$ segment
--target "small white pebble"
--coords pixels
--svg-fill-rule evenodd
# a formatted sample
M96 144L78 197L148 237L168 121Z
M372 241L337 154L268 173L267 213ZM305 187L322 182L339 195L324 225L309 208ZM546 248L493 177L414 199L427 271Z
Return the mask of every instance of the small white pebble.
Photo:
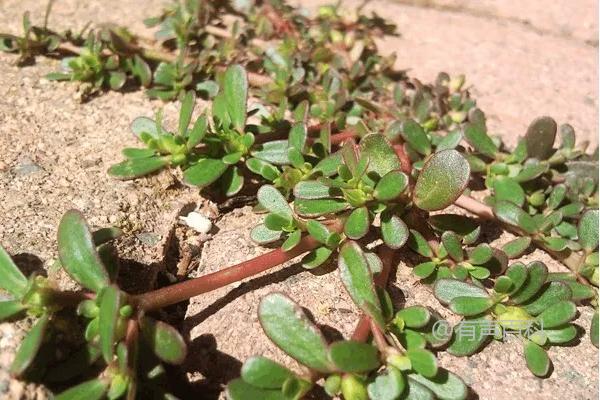
M212 226L212 222L208 218L201 214L197 212L191 212L186 216L180 216L179 218L188 226L198 232L203 233L207 233L211 230Z

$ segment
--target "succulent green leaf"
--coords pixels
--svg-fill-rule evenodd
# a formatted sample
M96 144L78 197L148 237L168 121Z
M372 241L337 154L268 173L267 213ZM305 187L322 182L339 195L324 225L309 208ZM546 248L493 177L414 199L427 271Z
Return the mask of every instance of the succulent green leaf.
M336 174L340 165L342 165L342 156L340 151L332 154L324 158L313 168L313 172L317 173L318 172L322 173L326 177L332 176Z
M406 353L410 360L411 361L412 369L421 375L430 378L434 377L437 373L438 369L437 365L437 361L435 357L430 351L423 349L409 349Z
M402 169L401 168L401 163L396 153L387 139L383 135L374 133L366 135L362 138L359 145L360 149L360 154L368 157L370 161L367 170L367 175L371 176L372 173L376 175L379 179L391 171Z
M417 348L422 349L427 346L427 340L424 334L411 329L406 329L400 332L397 332L398 339L402 345L406 349L410 349Z
M20 301L14 300L8 300L6 301L0 301L0 321L7 319L19 313L25 309L25 307Z
M0 246L0 287L12 295L17 298L22 298L26 292L28 283L27 279L13 261L10 256L2 246Z
M417 276L423 279L424 279L430 276L435 270L437 266L436 262L430 261L426 261L428 262L424 262L417 265L413 268L413 273Z
M169 163L166 157L148 157L144 158L131 158L120 163L111 166L108 171L110 175L116 178L125 180L132 179L150 174L163 168L169 164Z
M498 201L494 207L494 212L500 221L519 228L525 232L531 234L537 230L537 225L532 217L515 204L507 201Z
M479 318L465 319L457 324L454 328L454 333L452 341L450 345L447 349L448 353L459 357L472 355L482 348L489 338L489 337L484 330L489 333L490 326L494 326L494 322L484 316Z
M164 133L164 129L162 127L160 132L155 121L147 117L136 117L132 122L130 128L135 135L139 137L144 133L150 136L155 139L158 139L160 135Z
M524 205L525 199L525 193L521 185L514 180L508 177L496 177L493 182L493 188L496 200L508 201L513 203L520 207Z
M189 132L186 144L187 149L190 150L192 149L200 143L204 137L207 131L207 118L202 114L195 122L190 132Z
M595 210L589 210L584 213L581 218L578 225L578 233L579 241L583 248L589 251L593 251L598 247L599 239L599 212L596 208Z
M158 358L167 363L172 364L180 364L184 361L187 354L187 347L183 338L179 332L172 326L161 321L155 320L149 317L143 317L140 324L142 337L146 343L152 350Z
M301 181L297 183L294 187L294 197L301 199L319 199L333 197L338 197L342 195L342 192L337 188L331 187L326 185L320 181L314 181Z
M307 229L309 234L318 241L323 244L327 244L327 240L330 234L329 230L322 224L315 220L308 220L306 224Z
M333 214L344 210L348 208L349 204L342 199L295 199L294 204L295 210L299 215L307 217L315 217L327 214Z
M281 247L283 251L289 251L298 245L301 239L302 232L300 230L296 230L291 233L290 233L288 237L284 242Z
M124 86L127 77L125 73L118 71L114 71L109 73L109 78L108 82L111 89L114 90L118 90Z
M274 140L257 146L251 153L251 155L259 159L270 163L276 165L286 165L290 163L289 159L288 154L289 145L287 140Z
M575 304L570 301L562 300L555 303L546 309L537 317L537 321L545 328L551 329L564 324L572 320L577 315L577 309Z
M275 213L284 217L291 221L293 220L293 213L289 205L286 200L280 192L274 186L268 185L264 185L258 190L257 195L258 201L264 208L273 213Z
M369 213L367 207L361 207L354 209L345 222L344 227L344 232L348 238L355 240L363 237L368 231L370 226L370 222Z
M227 110L234 128L240 132L244 130L246 118L246 112L248 92L248 84L246 70L240 65L236 64L229 67L227 69L224 76L223 88L224 98L227 105Z
M331 372L332 366L328 358L328 346L323 336L319 330L308 318L300 306L282 293L271 293L263 298L259 305L259 318L266 335L279 347L290 356L307 366L321 372Z
M348 340L343 340L331 344L329 356L333 364L342 372L357 373L363 373L378 368L380 364L378 351L374 346L365 343Z
M404 321L404 325L409 328L421 328L427 325L431 318L431 314L428 309L422 306L411 306L403 309L397 312L395 317L400 318Z
M529 340L527 340L524 346L524 354L526 361L528 369L535 375L539 377L544 377L549 373L550 369L551 362L546 352L542 347L535 343Z
M114 286L106 286L100 294L99 326L100 344L104 360L107 364L112 362L113 357L117 323L119 315L119 310L121 303L121 294L118 288Z
M382 373L378 374L374 381L367 386L368 395L371 400L393 400L398 399L404 390L406 385L406 380L401 372L395 368L390 366Z
M82 383L66 390L55 397L55 400L100 400L104 398L109 386L106 381L99 379L94 379Z
M251 230L250 236L252 240L259 244L267 244L272 243L280 239L281 239L283 233L280 231L275 231L268 228L263 224L259 224Z
M548 329L544 328L544 333L551 344L563 344L568 343L575 339L578 333L576 327L572 324L568 324L568 325L554 329Z
M459 130L453 130L455 131L448 132L437 144L436 148L436 152L452 149L456 148L463 138L463 133Z
M86 288L91 290L97 292L102 288L109 284L109 277L107 272L99 257L90 231L81 212L70 210L65 213L60 222L58 230L58 249L60 261L66 272L76 281Z
M302 122L294 124L290 130L289 137L289 146L297 149L301 152L303 152L305 148L307 137L307 132L306 125Z
M246 167L252 172L260 175L269 181L273 181L280 176L280 172L276 167L271 164L256 158L250 158L246 160Z
M330 257L333 252L333 250L325 246L321 246L313 250L303 257L302 262L302 266L306 269L313 269L321 265Z
M413 380L424 386L435 394L436 398L443 400L465 400L468 394L468 389L464 382L456 375L444 369L438 368L438 374L432 378L428 378L418 374L408 374L409 381Z
M529 126L525 138L528 156L531 158L536 158L539 160L545 160L551 155L557 131L557 123L550 117L545 116L536 118Z
M410 234L407 242L409 247L416 252L424 257L429 258L433 256L433 252L427 241L419 231L412 229L410 229Z
M226 387L226 395L229 400L252 400L256 399L267 400L288 400L283 394L281 389L263 389L252 385L246 382L242 379L238 378L229 382Z
M464 260L464 253L462 247L461 239L459 235L452 231L447 231L442 234L441 239L445 249L450 257L454 260L459 262Z
M400 196L406 188L408 184L408 176L400 171L391 171L382 177L382 178L377 184L373 194L375 198L381 201L388 201L393 200Z
M220 159L215 159L205 158L207 159L202 159L184 171L184 181L189 184L200 187L204 187L209 185L221 177L230 166L226 164Z
M527 182L532 180L540 176L549 170L549 166L546 162L532 162L531 163L525 164L523 168L513 179L517 182Z
M135 159L148 158L154 156L156 152L155 151L154 149L142 148L124 148L122 151L123 156L129 159Z
M507 276L501 276L496 279L494 286L494 290L499 293L510 293L510 292L513 288L513 283L512 279Z
M453 203L463 192L469 180L470 174L470 168L468 163L462 155L455 150L446 150L434 154L425 164L417 179L414 190L413 196L413 200L416 206L427 211L432 211L442 209Z
M596 309L593 316L591 321L590 332L590 338L593 345L598 348L599 338L599 314L597 310Z
M463 135L466 141L478 152L490 158L494 159L498 150L498 148L491 138L486 133L485 125L474 123L467 123L464 127Z
M529 300L539 292L546 280L548 273L546 265L541 262L535 261L527 265L527 278L522 287L511 296L511 300L516 304L520 304Z
M264 389L276 389L281 388L286 380L294 376L291 371L279 364L263 356L257 356L247 359L244 363L241 370L241 378L246 382L253 386Z
M188 91L185 95L182 101L181 106L179 117L178 130L179 135L183 136L187 136L187 129L190 123L195 103L195 91Z
M510 278L513 284L511 293L517 292L523 285L526 281L528 277L528 272L527 268L523 263L517 262L508 267L506 272L506 276Z
M434 286L434 295L442 304L447 305L451 303L454 298L463 297L468 297L489 299L489 294L484 288L465 282L453 279L442 278L442 279L437 280Z
M380 303L374 285L371 272L367 261L360 246L356 242L350 241L344 244L341 249L339 255L338 262L341 279L356 305L368 315L372 317L374 321L383 326L383 318Z
M387 246L393 249L401 248L407 242L409 235L409 229L401 218L388 210L385 210L381 215L381 233L384 241Z
M50 315L44 314L27 334L21 343L21 344L10 367L10 373L15 376L18 377L22 375L32 363L43 341L43 337L49 322Z
M429 224L436 230L440 232L452 231L463 237L462 241L465 244L470 244L476 241L481 230L479 225L471 218L462 215L454 214L437 214L429 217Z
M523 306L526 311L531 315L538 315L556 303L560 301L570 300L572 297L572 291L566 283L556 281L558 282L550 282L541 294L531 302Z
M592 299L595 295L595 289L585 284L580 283L574 280L570 281L565 282L569 287L572 293L571 300L575 302L579 302L585 300Z
M401 135L408 144L416 151L421 154L425 156L431 154L431 144L429 139L425 131L419 123L411 119L410 119L402 123Z
M455 297L450 301L449 307L454 313L465 316L475 316L480 314L486 311L492 307L495 303L492 299L488 298L479 297L475 297L459 296L460 297Z
M469 260L472 264L481 265L487 263L493 256L493 250L487 243L483 243L470 250L469 249L468 254Z
M242 189L244 182L244 178L240 170L236 165L232 167L227 169L223 175L220 181L223 191L227 197L231 197L238 193Z
M510 259L517 258L521 256L527 249L531 243L531 238L527 236L523 237L518 237L504 244L501 249Z

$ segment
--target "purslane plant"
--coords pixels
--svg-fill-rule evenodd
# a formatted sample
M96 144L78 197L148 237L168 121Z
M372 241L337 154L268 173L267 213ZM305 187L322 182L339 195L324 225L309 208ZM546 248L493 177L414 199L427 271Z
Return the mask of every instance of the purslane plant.
M31 315L41 316L18 352L13 370L16 375L26 372L43 344L42 333L51 332L57 313L64 308L76 310L87 326L82 334L87 346L64 363L104 364L106 369L94 380L77 385L62 394L63 398L82 394L118 398L127 393L132 398L148 387L144 373L150 362L134 356L141 346L148 346L155 352L157 362L178 363L185 357L184 341L174 329L147 316L152 311L266 270L308 251L302 263L307 268L315 268L333 255L337 256L341 278L350 296L369 321L375 345L342 342L311 348L298 344L306 340L316 343L315 332L297 312L297 306L283 295L272 295L263 301L275 307L268 312L261 306L258 311L267 335L287 352L326 377L326 389L333 395L340 391L347 398L379 398L376 393L389 390L400 398L414 391L431 392L442 398L463 398L466 391L460 380L447 372L438 372L434 356L424 348L436 349L450 341L448 352L459 355L471 354L483 345L480 337L474 342L447 333L443 340L426 331L418 332L433 318L427 310L418 307L399 311L395 316L388 297L375 289L374 282L388 263L363 247L366 239L382 238L382 247L392 252L406 245L425 256L424 247L444 251L468 273L504 251L480 244L464 254L463 243L475 243L479 228L464 220L449 231L453 214L434 215L429 222L423 213L442 209L453 203L462 193L470 177L469 163L457 150L439 151L429 156L413 182L401 170L402 165L393 146L383 135L374 133L363 137L357 146L348 140L340 149L328 176L297 183L292 192L292 205L275 186L264 185L258 192L259 205L268 212L264 224L254 229L252 236L264 243L285 239L281 248L258 258L209 275L134 296L124 293L114 283L116 264L107 241L117 234L111 230L91 234L80 214L68 211L59 227L59 253L61 266L88 291L62 293L37 277L28 282L4 254L3 275L9 277L7 287L16 298L4 304L6 318L28 309ZM573 341L576 332L569 322L574 317L575 301L581 302L596 298L595 291L567 276L549 276L543 263L535 263L527 268L517 262L496 279L494 293L489 295L480 282L490 277L469 273L471 283L439 277L434 287L435 295L454 312L479 321L492 317L505 330L510 327L504 322L514 319L530 322L548 330L524 336L527 365L538 376L548 373L549 362L542 346ZM298 398L308 391L319 375L297 376L263 359L253 360L247 369L259 368L228 388L231 397L243 399L246 392L275 391L285 398ZM247 376L260 373L261 368L278 369L285 378L268 384ZM281 322L286 312L298 318L295 322L313 335L312 339L298 335L298 331ZM594 223L584 220L581 238L588 248L594 245ZM319 367L296 353L297 346L324 361ZM441 384L440 380L451 380L452 396L443 392L449 383ZM190 120L184 117L179 127L185 132ZM439 242L432 239L436 230L441 232ZM553 308L551 318L544 310ZM372 360L365 367L365 358Z

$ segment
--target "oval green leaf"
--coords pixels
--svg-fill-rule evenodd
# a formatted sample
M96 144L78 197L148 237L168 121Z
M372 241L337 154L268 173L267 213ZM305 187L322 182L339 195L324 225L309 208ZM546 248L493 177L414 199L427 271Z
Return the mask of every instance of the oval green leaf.
M107 272L99 257L90 231L82 214L75 210L70 210L65 213L60 222L58 230L58 251L61 264L67 273L76 281L86 288L96 292L109 284L109 277Z
M462 155L456 150L446 150L434 154L426 163L418 177L415 186L413 196L413 200L416 206L424 210L429 211L439 210L444 208L453 203L463 192L469 180L470 174L470 168L468 163Z

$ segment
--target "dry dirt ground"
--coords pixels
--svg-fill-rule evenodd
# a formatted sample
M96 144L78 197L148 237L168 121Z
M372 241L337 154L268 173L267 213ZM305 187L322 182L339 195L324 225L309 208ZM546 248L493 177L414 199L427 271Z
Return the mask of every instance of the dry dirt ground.
M136 277L135 291L154 283L157 277L177 274L177 255L165 248L173 232L181 245L199 254L191 265L194 277L267 251L250 242L249 229L260 220L248 207L221 214L214 203L201 197L197 190L180 185L176 173L167 172L131 182L114 181L104 171L120 158L120 148L136 144L127 126L138 115L152 115L163 103L148 100L142 92L108 93L81 105L72 84L47 82L42 76L57 68L57 61L40 58L35 65L19 69L12 55L0 55L0 241L25 269L45 271L56 256L55 238L58 221L67 208L81 209L93 226L118 225L128 232L119 245L128 274ZM488 115L492 130L513 143L535 116L547 114L575 126L579 139L598 144L598 109L597 72L598 46L597 3L593 0L528 1L504 0L399 0L395 2L373 1L366 7L397 23L401 36L382 40L382 50L398 52L398 68L410 68L410 74L428 82L442 69L452 74L465 73L479 104ZM342 288L336 273L326 269L311 274L292 262L290 266L192 300L188 308L177 311L186 317L180 325L190 341L191 355L184 368L196 391L194 398L215 398L221 383L238 374L242 360L254 354L266 354L293 366L292 362L266 340L257 321L256 308L261 296L276 289L287 293L312 312L317 321L326 326L331 337L351 334L357 312ZM550 352L555 371L548 380L535 379L526 369L517 339L505 344L494 343L470 359L441 355L441 364L462 376L472 389L474 399L592 399L598 394L597 352L586 333L577 347L554 347ZM81 27L88 21L127 24L134 32L145 33L141 20L156 13L164 1L91 1L59 0L49 23L56 28ZM0 325L0 399L43 399L48 397L43 388L9 379L6 372L27 322ZM420 286L410 274L410 260L401 260L390 288L396 302L421 303L440 309L427 288ZM0 31L20 32L21 13L30 9L33 21L42 21L44 1L0 0ZM205 238L177 225L177 214L197 205L215 220L217 228ZM526 256L526 260L542 259L555 271L563 267L538 251ZM576 323L588 330L591 312L584 309ZM174 125L177 105L166 104L167 123ZM496 243L506 240L491 231L487 239ZM311 10L322 0L302 3ZM63 276L58 277L64 286L71 283Z

